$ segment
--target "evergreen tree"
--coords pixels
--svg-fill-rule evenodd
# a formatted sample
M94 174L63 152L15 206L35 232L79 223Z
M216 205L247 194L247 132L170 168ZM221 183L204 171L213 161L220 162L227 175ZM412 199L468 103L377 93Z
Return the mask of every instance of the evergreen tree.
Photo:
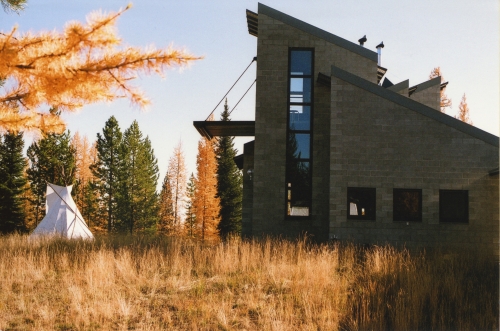
M218 139L216 147L217 169L217 195L220 200L220 221L218 225L218 230L221 238L225 239L229 235L239 235L241 231L242 203L242 176L234 161L236 155L236 151L234 147L234 137L224 136ZM223 112L221 118L222 121L230 121L229 114L229 110L226 99Z
M186 191L186 203L185 207L186 211L185 226L185 231L188 237L192 238L195 236L196 228L196 214L195 203L196 183L195 185L196 180L192 172L187 184Z
M23 155L24 142L22 133L16 133L8 132L3 137L0 143L0 233L26 232L24 203L23 196L26 189L26 179L24 175L24 171L26 166L26 161Z
M169 173L167 172L164 179L159 199L159 210L158 229L159 231L170 235L174 234L175 224L174 207L174 203L172 195L172 190L169 178Z
M197 174L195 183L196 187L194 201L194 205L196 213L196 236L202 240L208 239L213 240L218 238L217 226L219 222L219 218L220 202L217 196L217 167L213 142L202 137L198 144L197 165Z
M35 212L36 223L38 224L44 214L43 210L45 207L45 198L47 183L52 183L56 185L65 186L73 185L75 181L75 151L70 142L70 134L68 130L66 133L60 134L49 133L42 140L33 143L28 149L27 153L30 163L29 169L27 171L28 179L31 185L31 189L33 193L34 201L32 201Z
M142 138L142 133L139 128L138 124L135 120L131 125L124 133L122 148L123 154L123 176L120 182L120 193L118 196L118 215L120 223L119 226L122 230L126 230L131 234L136 230L152 230L157 223L158 209L158 197L156 192L156 188L158 177L158 166L149 138Z
M99 192L99 198L101 202L105 207L107 215L107 227L108 233L112 231L116 218L117 198L117 194L120 183L122 164L122 157L121 153L122 145L122 134L116 118L112 115L105 124L102 135L98 133L96 146L97 152L97 157L95 161L91 166L91 170L93 174L97 179L95 187L97 187Z

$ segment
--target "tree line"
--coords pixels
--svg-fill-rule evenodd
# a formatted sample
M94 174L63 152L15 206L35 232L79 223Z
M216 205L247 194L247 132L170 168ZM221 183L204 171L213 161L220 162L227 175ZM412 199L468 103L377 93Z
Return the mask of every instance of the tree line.
M202 240L211 240L239 234L241 228L242 176L233 159L236 154L232 136L209 140L203 138L199 140L196 169L196 174L187 175L182 142L175 146L159 194L156 190L159 177L159 168L149 137L143 135L136 120L123 133L116 118L111 116L93 144L77 133L72 136L69 131L45 134L27 148L26 157L23 156L24 142L23 133L6 132L0 138L0 233L27 232L32 231L45 215L45 195L48 182L63 186L73 185L72 195L85 220L92 231L104 233L162 233L166 235L185 236ZM221 120L230 120L226 101Z

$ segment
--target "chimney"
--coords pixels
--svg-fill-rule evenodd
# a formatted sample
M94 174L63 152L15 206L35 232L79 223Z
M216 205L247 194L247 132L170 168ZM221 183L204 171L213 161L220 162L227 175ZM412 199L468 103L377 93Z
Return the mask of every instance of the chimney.
M367 40L366 35L365 35L360 39L357 41L359 42L361 46L364 46L364 44Z
M381 49L385 47L384 46L383 41L378 45L376 46L378 55L378 66L381 66Z

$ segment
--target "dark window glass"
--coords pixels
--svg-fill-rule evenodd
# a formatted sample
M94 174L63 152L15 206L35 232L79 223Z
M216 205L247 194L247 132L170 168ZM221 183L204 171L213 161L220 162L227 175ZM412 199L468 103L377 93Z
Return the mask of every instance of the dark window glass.
M312 71L312 52L309 50L292 50L290 58L291 63L290 67L291 75L311 75Z
M310 162L291 162L287 168L287 215L292 216L309 216L311 193L311 189L310 180L311 176L310 169Z
M296 105L290 105L289 128L292 130L305 130L310 131L310 106Z
M313 83L312 79L313 65L313 50L295 49L290 49L290 66L288 78L289 89L288 112L288 120L286 154L286 192L287 216L310 216L312 190L311 186L312 177L311 172L311 167L312 141L311 143L312 116L313 104L312 106Z
M364 220L376 220L376 188L359 188L347 187L347 219Z
M419 189L393 189L393 221L414 222L418 222L422 221L422 191Z
M439 190L439 209L440 222L447 222L468 223L469 219L469 213L468 190Z

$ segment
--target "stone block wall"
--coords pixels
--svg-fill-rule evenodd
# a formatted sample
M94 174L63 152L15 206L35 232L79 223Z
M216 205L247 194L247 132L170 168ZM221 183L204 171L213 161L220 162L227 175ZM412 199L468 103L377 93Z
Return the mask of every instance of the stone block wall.
M329 156L330 88L315 84L314 88L312 168L313 184L313 203L310 220L285 220L285 175L288 84L288 56L290 47L314 48L314 81L319 72L329 74L331 65L335 64L373 82L377 82L377 60L372 60L326 41L318 36L308 33L284 23L259 11L258 19L257 72L256 103L255 155L253 193L252 232L254 236L273 235L288 237L295 237L304 232L314 235L319 241L328 238L328 224Z
M498 257L499 231L499 193L498 176L489 176L488 172L498 166L499 158L498 146L463 132L445 123L456 119L436 120L332 75L331 88L330 185L330 235L343 240L353 240L359 243L404 245L408 247L462 247L487 250ZM439 193L440 189L469 190L469 224L439 223ZM393 222L393 188L413 188L422 190L422 222ZM347 220L347 187L376 187L376 221ZM441 119L448 115L439 114Z
M437 77L433 79L418 85L416 91L409 97L412 99L427 106L440 111L440 102L441 98L440 89L440 85L441 77Z

